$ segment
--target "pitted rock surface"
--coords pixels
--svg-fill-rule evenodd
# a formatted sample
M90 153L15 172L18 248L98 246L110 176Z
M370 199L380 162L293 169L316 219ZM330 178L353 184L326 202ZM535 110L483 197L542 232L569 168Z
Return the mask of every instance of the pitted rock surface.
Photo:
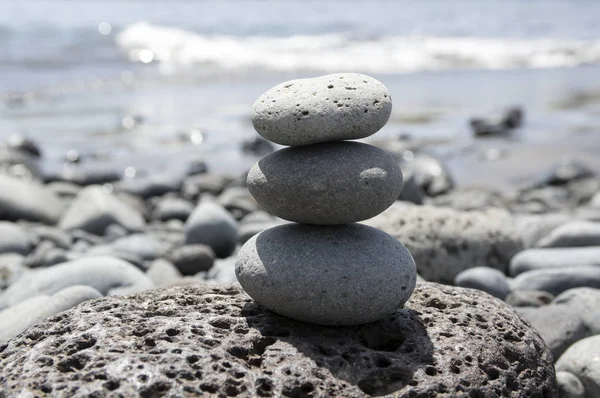
M556 397L556 384L551 355L538 334L510 307L499 300L475 290L424 283L418 286L408 304L383 321L360 326L337 328L311 325L280 317L255 304L239 287L198 285L151 291L127 297L110 297L85 303L51 318L29 329L0 348L0 396L105 396L175 397L206 393L221 396L301 397L320 396L358 397L373 396L415 397L452 396Z
M414 258L419 275L428 281L452 284L457 274L467 269L479 266L494 268L506 273L512 257L524 248L522 240L509 213L500 209L490 209L483 211L461 211L431 206L419 206L397 201L383 213L363 223L382 230L395 237L407 247Z

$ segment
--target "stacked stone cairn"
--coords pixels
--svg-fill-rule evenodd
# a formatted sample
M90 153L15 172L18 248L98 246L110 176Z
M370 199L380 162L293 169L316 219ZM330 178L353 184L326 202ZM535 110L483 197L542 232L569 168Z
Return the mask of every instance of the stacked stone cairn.
M413 292L416 282L416 267L412 257L404 245L388 234L357 222L370 218L384 211L399 197L403 181L402 172L392 155L379 148L363 143L349 141L371 136L386 124L391 114L392 102L388 89L377 80L361 74L343 73L281 83L266 92L254 103L252 121L257 132L268 140L289 147L274 152L258 161L249 172L247 179L248 189L261 206L274 215L293 222L266 230L254 236L239 250L235 268L237 279L248 294L257 302L274 312L297 320L324 325L357 325L380 320L404 305Z

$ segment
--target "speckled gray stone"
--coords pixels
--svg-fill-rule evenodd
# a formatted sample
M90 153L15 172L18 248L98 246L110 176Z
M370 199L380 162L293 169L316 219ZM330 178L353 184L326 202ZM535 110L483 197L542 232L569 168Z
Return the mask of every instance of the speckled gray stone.
M276 313L306 322L328 325L357 325L382 319L404 304L413 292L416 282L416 269L414 261L406 248L394 238L379 230L359 224L336 226L313 226L298 224L288 224L266 230L250 239L239 251L236 263L236 276L241 285L253 299Z
M563 355L556 361L555 366L557 371L566 371L571 373L577 377L583 384L586 398L595 398L600 397L600 335L596 335L581 340L569 347Z
M555 268L563 268L575 266L596 266L600 265L600 246L577 248L549 248L531 249L525 250L515 255L510 262L509 272L512 277L528 271Z
M296 146L335 141L365 138L375 133L386 124L391 114L392 102L388 89L380 82L368 76L354 73L341 73L312 78L287 81L272 88L259 97L253 105L252 123L259 134L268 140L282 145Z
M402 190L402 172L391 154L370 145L353 142L338 142L283 149L266 156L254 165L248 174L247 181L248 188L254 197L266 210L283 219L302 223L326 225L343 224L364 220L379 214L395 202Z
M542 269L525 272L519 275L512 281L511 285L514 290L540 290L549 292L555 296L569 289L581 287L600 288L600 267L596 266L570 266L566 264L564 268Z

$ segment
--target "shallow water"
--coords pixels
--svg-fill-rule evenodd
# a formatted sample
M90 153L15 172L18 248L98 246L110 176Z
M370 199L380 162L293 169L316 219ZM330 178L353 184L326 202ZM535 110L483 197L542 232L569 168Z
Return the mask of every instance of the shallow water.
M284 80L338 71L355 71L371 74L386 83L395 101L392 121L377 136L391 136L405 131L417 136L445 138L466 146L470 142L467 118L512 104L525 106L527 123L513 138L514 142L544 143L597 134L600 118L597 100L565 107L575 93L600 91L600 24L595 23L600 4L590 1L474 2L470 1L388 2L212 1L104 2L38 1L0 2L0 139L14 132L23 132L43 144L49 169L59 165L67 149L75 149L121 168L129 166L150 170L182 167L193 158L206 158L213 169L238 172L256 160L238 152L239 141L255 136L248 117L253 100L271 86Z

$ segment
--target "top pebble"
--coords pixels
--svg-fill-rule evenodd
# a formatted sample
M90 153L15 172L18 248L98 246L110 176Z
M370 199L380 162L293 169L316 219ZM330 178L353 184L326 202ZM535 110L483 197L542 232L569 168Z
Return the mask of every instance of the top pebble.
M259 97L253 107L252 123L257 132L266 139L281 145L298 146L335 141L361 139L374 134L386 124L391 114L392 104L391 96L387 88L379 81L366 75L351 73L339 73L313 78L293 80L282 83L272 88Z

